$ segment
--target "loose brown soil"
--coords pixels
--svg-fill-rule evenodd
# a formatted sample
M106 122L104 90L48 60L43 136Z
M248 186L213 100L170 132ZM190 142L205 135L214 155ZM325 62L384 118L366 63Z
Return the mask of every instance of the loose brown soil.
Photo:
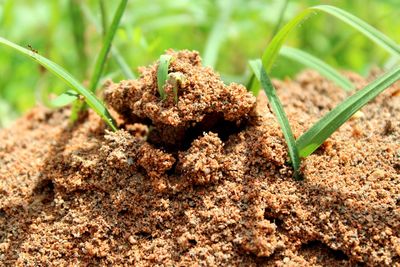
M156 64L141 69L142 77L135 81L123 81L117 84L109 83L105 93L106 102L118 113L121 130L115 133L107 131L103 122L92 112L72 129L68 124L69 109L50 111L41 107L35 108L9 128L0 131L0 263L5 266L32 266L67 265L96 266L101 265L150 266L154 265L177 266L247 266L264 265L287 266L341 266L362 264L380 266L400 266L400 84L394 85L360 111L302 164L303 182L292 179L292 170L286 162L288 157L284 138L263 94L256 100L240 84L225 86L211 69L202 67L198 53L167 51L175 57L168 71L182 73L186 79L178 85L179 102L175 104L171 82L166 84L167 100L161 103L156 86ZM304 72L293 81L274 81L297 137L319 118L348 95L314 72ZM353 74L347 74L359 88L367 81Z

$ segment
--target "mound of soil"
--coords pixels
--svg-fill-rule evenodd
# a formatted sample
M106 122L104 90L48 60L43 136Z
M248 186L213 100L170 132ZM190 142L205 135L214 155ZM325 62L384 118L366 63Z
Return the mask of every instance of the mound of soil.
M365 107L301 164L304 181L293 180L284 138L263 94L257 100L238 84L225 85L211 69L203 67L198 53L186 51L167 51L174 57L168 72L184 76L183 82L166 84L167 100L161 101L158 94L156 72L158 63L141 70L142 75L138 80L109 83L104 93L108 104L119 116L120 131L112 133L93 112L71 129L68 124L69 109L51 111L41 107L35 108L9 128L0 131L0 262L4 265L36 266L61 265L190 266L194 265L221 266L235 265L318 266L342 266L358 264L400 266L400 84L394 85ZM301 73L294 81L274 81L297 137L320 117L346 97L346 93L314 72ZM367 83L363 78L351 73L347 74L359 88ZM174 100L173 86L178 86L178 102Z

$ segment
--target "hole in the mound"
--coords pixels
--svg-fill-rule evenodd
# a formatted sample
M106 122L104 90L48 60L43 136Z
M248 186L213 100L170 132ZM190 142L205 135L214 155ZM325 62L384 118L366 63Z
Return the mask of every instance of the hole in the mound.
M203 135L204 132L212 132L218 134L219 138L224 142L228 140L231 135L236 134L244 130L248 122L247 120L242 122L238 125L234 122L225 120L222 113L211 113L206 115L200 123L198 123L193 127L189 128L186 132L184 140L182 142L182 147L185 151L190 147L191 143L198 138Z
M137 236L137 237L149 240L152 240L153 238L151 234L145 231L140 231L134 234Z
M189 239L188 242L193 246L197 245L197 241L194 239Z
M277 229L282 228L284 223L283 220L278 217L276 216L278 215L274 215L272 209L270 208L266 208L264 212L264 219L268 220L276 225Z
M202 136L206 132L211 132L216 133L223 142L227 141L230 136L238 133L244 130L248 124L249 121L244 119L238 124L235 122L225 120L222 113L213 112L213 113L208 114L199 122L187 129L177 128L167 126L161 127L163 129L158 129L154 128L154 125L148 124L152 130L149 135L148 142L160 149L172 154L175 154L179 151L186 151L191 146L192 142Z
M175 161L171 168L170 169L166 171L166 174L170 176L176 173L176 169L178 162L178 160L176 156L173 157L175 157Z
M52 202L54 199L54 184L52 180L41 180L36 186L33 191L35 195L39 195L43 196L42 200L40 201L44 204L46 204Z
M342 261L343 260L347 261L350 259L349 258L343 251L339 250L335 250L318 240L313 240L302 245L301 250L306 251L319 251L325 255L330 257L338 261Z
M400 163L396 163L393 165L394 169L398 172L396 173L400 173Z
M127 209L123 209L119 211L118 214L120 216L125 216L128 212L128 210Z

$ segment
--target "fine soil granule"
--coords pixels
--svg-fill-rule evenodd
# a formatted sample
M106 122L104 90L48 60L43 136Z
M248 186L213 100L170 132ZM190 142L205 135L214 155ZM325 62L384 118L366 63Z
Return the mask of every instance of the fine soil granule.
M118 118L120 130L114 133L92 111L72 128L69 124L70 109L53 110L37 107L6 129L0 130L0 266L7 266L244 266L356 266L400 266L400 83L395 84L358 112L316 151L302 162L303 181L293 180L284 137L263 93L256 99L240 84L225 85L213 70L202 66L198 52L167 51L173 58L168 73L178 73L184 78L180 83L166 81L166 101L161 101L157 89L157 63L140 69L142 76L136 81L108 82L104 91L105 100ZM294 80L273 81L283 103L296 138L349 94L313 72L305 71ZM348 72L347 75L359 89L367 84L368 80ZM178 102L175 101L174 89L177 89Z

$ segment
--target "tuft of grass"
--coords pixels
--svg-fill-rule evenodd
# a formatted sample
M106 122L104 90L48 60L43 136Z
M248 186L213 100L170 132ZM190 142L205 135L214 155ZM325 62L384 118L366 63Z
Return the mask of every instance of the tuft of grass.
M318 12L323 12L336 18L349 25L380 46L393 55L398 58L400 57L400 46L386 35L362 20L355 16L339 8L327 5L319 5L317 6L309 7L297 15L281 28L268 45L262 57L262 61L268 73L270 71L280 52L282 47L290 32L295 29L312 15ZM259 84L253 83L255 77L251 76L247 87L252 91L259 91L255 88ZM304 56L300 59L304 61ZM326 73L320 73L324 75ZM342 79L346 79L343 76Z
M172 57L171 55L161 55L159 59L159 65L157 71L157 81L158 91L162 100L165 100L166 98L166 94L164 88L165 85L168 78L168 73L169 65L171 61Z
M250 79L251 91L257 95L258 90L254 81L256 77L266 93L272 108L282 129L288 148L289 153L296 176L299 176L300 158L306 157L312 153L328 138L356 112L395 82L400 79L400 66L377 79L364 88L348 98L333 109L316 123L295 141L286 115L267 74L270 70L279 52L286 56L312 67L317 67L321 73L338 83L345 89L352 89L350 82L326 64L318 59L302 51L296 49L283 47L284 42L291 31L310 16L314 11L322 11L335 17L348 24L388 51L393 54L398 58L400 55L400 47L391 39L373 27L356 17L336 7L325 5L321 5L306 9L286 24L276 35L267 47L261 59L249 62L250 66L254 73Z
M353 115L364 106L387 88L400 79L400 67L395 68L372 82L365 87L348 98L338 105L323 117L295 141L288 119L274 88L270 81L261 60L260 59L249 62L256 78L262 85L283 132L286 141L288 146L288 150L292 165L295 172L295 179L300 177L299 169L300 165L300 158L304 158L308 156L312 153L341 126Z
M400 56L400 48L398 44L381 32L367 23L353 15L339 8L327 5L321 5L312 7L306 9L291 20L278 32L267 47L263 55L262 60L267 72L270 71L276 59L281 48L289 33L304 21L317 11L320 11L335 17L351 26L383 48L392 54Z
M34 51L29 50L14 43L0 36L0 43L8 47L13 49L21 54L29 57L51 72L62 80L72 89L78 93L83 96L84 100L109 126L112 130L116 131L117 129L115 122L113 118L107 109L104 105L91 91L87 89L80 83L69 73L59 65L40 55Z

